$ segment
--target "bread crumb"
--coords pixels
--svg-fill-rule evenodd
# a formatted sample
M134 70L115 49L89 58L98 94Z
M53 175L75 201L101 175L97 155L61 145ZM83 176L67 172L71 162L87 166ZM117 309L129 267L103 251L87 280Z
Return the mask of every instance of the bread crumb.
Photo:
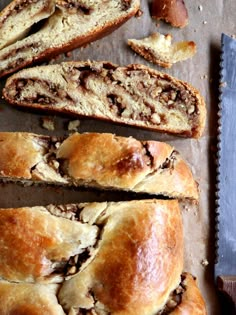
M71 131L77 131L79 126L80 126L80 121L78 120L73 120L75 121L70 121L68 125L68 130Z
M53 119L49 117L43 117L42 120L42 126L44 129L51 130L51 131L55 130L55 125Z
M71 57L72 56L72 52L66 52L65 55L65 57Z
M143 14L143 12L140 8L135 15L136 18L138 18L142 16Z
M208 266L209 264L208 260L206 259L202 259L201 261L201 265L204 267Z
M206 25L207 23L207 21L203 21L203 24Z
M201 76L200 77L201 80L206 79L209 77L207 76L209 75L205 74Z
M166 68L172 67L175 63L191 58L195 55L196 51L196 44L192 41L185 41L172 43L173 36L170 34L165 35L157 32L152 34L147 37L140 39L128 39L128 45L137 53L150 62Z
M201 5L198 6L199 11L202 11L203 10L203 6Z
M186 205L184 205L183 208L184 211L189 212L190 210L190 208Z

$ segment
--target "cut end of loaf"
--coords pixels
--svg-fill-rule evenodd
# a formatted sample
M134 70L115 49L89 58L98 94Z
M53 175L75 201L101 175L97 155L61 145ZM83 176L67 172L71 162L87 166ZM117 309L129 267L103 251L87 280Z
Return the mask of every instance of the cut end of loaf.
M163 20L166 22L171 24L172 26L181 28L185 27L188 23L188 12L184 2L184 0L153 0L152 5L152 17L158 20Z
M130 65L126 67L119 67L108 62L67 62L60 65L37 67L23 70L9 78L3 91L5 99L15 105L73 114L92 118L96 118L143 128L196 138L200 137L204 129L206 112L205 103L199 92L188 84L175 78L142 65Z

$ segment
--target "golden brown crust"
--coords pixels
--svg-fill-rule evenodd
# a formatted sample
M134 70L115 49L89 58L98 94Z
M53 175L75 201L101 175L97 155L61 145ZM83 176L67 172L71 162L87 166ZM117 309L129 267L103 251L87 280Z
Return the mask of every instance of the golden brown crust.
M0 253L0 277L15 282L0 281L0 314L5 315L13 314L36 315L42 314L51 315L73 314L124 315L135 315L139 313L143 315L159 314L188 315L206 315L205 305L195 280L191 275L185 273L180 277L183 266L183 231L181 213L178 201L174 200L159 200L154 199L123 202L86 203L55 206L51 205L43 207L0 209L1 242ZM48 262L50 258L55 267L50 282L45 283L45 278L48 273ZM56 274L61 277L62 285L57 285L58 278ZM26 283L28 280L35 283Z
M145 38L137 40L138 39L129 39L128 44L135 52L139 54L145 59L153 63L165 68L170 68L176 63L180 61L185 60L192 57L196 52L196 45L193 41L187 42L189 41L177 42L171 45L172 38L171 34L163 35L159 33L154 33L149 36Z
M158 20L162 20L162 19L171 24L172 26L177 27L183 28L184 27L188 24L188 13L185 5L184 0L153 0L152 5L152 17L158 19Z
M84 248L95 244L97 233L97 227L91 226L78 222L70 221L64 218L59 218L50 214L44 207L34 207L35 208L0 209L1 242L0 253L0 277L12 281L25 281L29 282L40 281L46 281L52 274L55 268L54 266L57 262L59 264L69 260L70 256L83 252ZM56 274L54 274L56 280Z
M172 195L177 196L177 194L179 198L185 198L185 196L192 196L192 199L198 200L199 195L197 183L192 180L192 174L190 170L180 156L177 153L173 155L173 160L170 160L170 163L174 163L173 165L166 169L165 168L161 169L156 173L149 176L145 179L139 184L135 186L135 191L140 192L144 189L149 191L155 195L155 187L161 187L161 194L169 196ZM171 189L173 191L170 193Z
M40 145L33 141L33 137L27 135L23 133L14 133L7 132L1 133L0 140L1 151L0 164L0 172L1 176L5 176L14 178L18 178L31 179L31 168L37 164L41 159L43 149Z
M46 285L36 284L26 284L12 283L5 281L0 280L0 285L0 315L43 315L63 315L65 314L62 308L57 301L56 294L58 290L58 286L53 284Z
M133 64L122 68L108 62L77 62L73 61L55 65L37 67L23 70L9 78L3 91L4 98L11 104L26 107L65 113L106 120L112 122L125 124L153 130L196 138L200 137L204 131L206 116L206 107L203 98L196 89L187 83L143 65ZM168 105L164 100L166 96L163 85L163 79L169 87L167 91L172 90L175 95L179 95L174 102L170 99L172 105ZM41 83L44 94L37 92ZM51 85L54 89L52 94L48 89ZM181 98L184 93L187 97L187 101ZM87 87L85 96L83 84ZM136 89L137 83L141 89ZM96 108L90 105L96 103ZM60 92L65 91L64 97ZM83 71L87 71L84 78ZM94 73L98 74L94 79ZM65 83L64 77L66 77L67 83ZM93 86L93 80L97 82ZM37 97L40 93L41 98ZM93 87L96 86L98 90Z
M184 284L186 288L185 292L183 294L181 303L177 306L175 310L170 313L172 315L183 315L187 314L196 315L206 315L207 313L205 303L200 291L197 285L196 279L190 274L188 273L184 273L183 275L184 279L185 277Z
M164 195L173 198L187 198L198 199L198 190L197 185L188 166L182 159L178 153L168 144L155 141L139 141L133 138L118 137L111 134L100 134L96 133L80 134L76 133L68 137L62 142L58 141L57 149L52 143L50 137L44 137L44 142L40 143L42 136L24 133L0 133L0 149L2 153L0 156L0 173L2 178L15 179L27 179L35 181L42 181L55 184L82 185L103 189L112 189L125 190L160 195ZM55 155L49 155L50 149ZM33 144L38 144L35 148ZM23 165L20 161L25 161ZM34 158L37 153L37 159ZM15 152L17 147L17 155Z
M82 4L77 1L71 2L71 4L63 1L57 0L56 5L57 10L55 12L48 20L46 25L38 32L27 37L15 43L0 51L0 78L34 63L38 63L74 49L85 45L107 35L116 29L137 13L140 6L139 0L132 0L123 4L122 1L115 6L114 7L115 12L113 20L111 11L109 12L106 21L103 19L98 20L95 24L91 23L94 19L94 14L91 18L90 22L88 19L90 12L84 13L85 19L81 20L75 16L83 11L83 5L86 11L86 4ZM91 24L91 29L82 30L81 25L86 23ZM63 23L67 24L71 24L69 28L61 29ZM75 12L74 8L78 5L79 9L79 13ZM74 20L69 17L74 16L75 25L70 22ZM68 33L66 39L62 38L64 33ZM92 3L88 3L88 7L90 7L94 4ZM29 47L27 55L26 53L26 47ZM12 51L13 58L11 61L11 52ZM122 8L122 6L127 6L127 8ZM17 55L13 52L17 50ZM59 28L58 34L56 33L58 28ZM118 16L117 12L121 12ZM102 0L100 6L103 4ZM53 37L50 36L54 33ZM91 10L93 13L94 9ZM80 10L81 5L82 10Z
M96 254L88 266L69 280L65 281L59 293L59 301L67 311L73 309L78 310L82 308L98 310L102 308L105 309L105 313L130 315L141 314L153 314L161 309L168 298L169 294L178 284L180 280L179 276L183 266L183 240L180 210L176 201L162 201L133 201L129 203L122 203L114 204L107 208L106 213L96 220L99 225L106 222Z

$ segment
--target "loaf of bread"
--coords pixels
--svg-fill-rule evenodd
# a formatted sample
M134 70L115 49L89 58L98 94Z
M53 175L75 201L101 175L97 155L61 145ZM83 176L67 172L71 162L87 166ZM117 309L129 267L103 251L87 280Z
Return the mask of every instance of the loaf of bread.
M33 63L41 61L62 53L84 45L104 36L116 29L134 15L139 9L140 4L138 0L112 0L108 1L98 0L34 0L27 1L23 0L15 0L0 14L0 77L6 75ZM31 25L47 17L49 16L39 30L20 40L16 41L18 38L22 37Z
M177 42L172 44L172 35L170 34L165 35L158 33L154 33L148 37L141 39L129 39L128 44L133 50L147 60L153 63L166 68L170 68L174 64L180 61L187 60L185 59L191 58L195 55L196 51L196 44L192 41L187 41Z
M9 78L3 91L4 98L14 105L66 113L71 113L76 115L101 119L140 127L153 130L165 132L197 138L201 136L205 125L206 112L205 103L198 91L188 84L175 78L142 65L130 65L122 68L107 62L66 62L61 64L37 67L22 70Z
M0 238L0 275L4 280L0 280L0 311L1 315L14 314L46 314L50 315L65 314L106 315L110 314L135 315L139 314L146 315L159 314L205 315L205 307L203 299L192 276L188 274L182 274L183 264L183 229L180 209L177 200L158 200L152 199L139 201L72 204L60 206L31 207L8 209L0 209L0 224L2 228Z
M154 141L139 141L131 137L128 138L107 134L88 133L82 134L75 133L64 140L50 137L27 133L7 133L0 132L0 179L39 181L53 184L82 186L104 189L112 189L159 195L163 195L172 198L185 198L198 199L198 187L189 168L177 152L169 145L165 143Z

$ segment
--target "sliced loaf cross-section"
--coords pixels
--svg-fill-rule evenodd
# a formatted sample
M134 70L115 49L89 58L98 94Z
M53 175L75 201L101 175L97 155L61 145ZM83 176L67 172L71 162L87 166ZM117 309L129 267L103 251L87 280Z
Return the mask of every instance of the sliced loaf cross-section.
M107 62L67 62L62 64L37 67L22 70L8 79L3 92L5 99L14 105L56 112L66 113L130 125L152 130L165 132L197 138L201 136L204 130L206 114L205 102L199 92L187 83L143 65L130 65L123 68Z

